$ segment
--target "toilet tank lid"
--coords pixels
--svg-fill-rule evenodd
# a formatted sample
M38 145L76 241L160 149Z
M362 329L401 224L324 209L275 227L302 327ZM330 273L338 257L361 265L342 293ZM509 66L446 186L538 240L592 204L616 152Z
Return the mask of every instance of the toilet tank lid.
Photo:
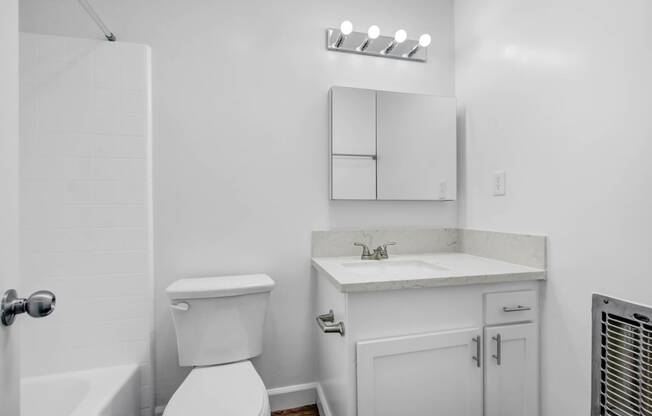
M270 292L274 286L274 281L268 276L264 274L253 274L249 275L239 275L180 279L171 284L166 290L168 297L173 300L188 299L215 298Z

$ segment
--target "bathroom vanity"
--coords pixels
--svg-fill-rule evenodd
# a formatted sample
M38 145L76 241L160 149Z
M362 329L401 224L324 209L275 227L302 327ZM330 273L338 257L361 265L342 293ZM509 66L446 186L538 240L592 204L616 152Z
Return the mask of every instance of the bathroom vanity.
M440 250L418 255L406 254L391 255L388 260L360 260L360 256L341 255L312 258L317 290L316 315L320 330L318 345L320 400L325 413L334 416L444 415L469 416L537 416L539 407L539 360L538 356L539 288L545 277L545 238L446 229L443 234L433 230L433 239L441 239L428 246L440 246ZM510 256L510 245L514 245L525 265L494 258ZM517 248L517 239L530 237L538 240ZM341 234L331 239L338 244L348 244ZM313 255L324 253L323 249L316 248L313 235ZM536 254L525 253L530 247L544 252ZM501 244L500 248L486 248L486 244ZM419 249L408 244L404 251ZM367 233L363 233L368 239L378 241ZM496 255L488 258L477 254Z

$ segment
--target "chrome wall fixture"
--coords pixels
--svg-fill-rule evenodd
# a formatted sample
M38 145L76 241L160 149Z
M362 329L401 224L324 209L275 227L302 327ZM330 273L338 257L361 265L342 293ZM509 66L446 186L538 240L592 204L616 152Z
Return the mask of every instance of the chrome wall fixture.
M323 333L338 333L340 336L344 336L345 333L344 324L343 322L339 322L335 323L334 314L333 310L330 310L327 314L323 314L316 317L316 321Z
M384 36L380 35L380 28L376 25L370 26L366 32L355 32L351 21L345 20L341 24L339 29L331 28L327 29L327 49L333 51L353 53L365 55L407 60L412 61L423 62L427 62L427 49L431 42L431 36L428 34L422 34L418 40L409 39L406 31L402 29L397 30L393 36Z
M106 39L111 42L116 41L115 34L109 29L101 18L96 12L93 8L88 2L87 0L78 0L79 3L86 12L96 24L100 29L103 33Z

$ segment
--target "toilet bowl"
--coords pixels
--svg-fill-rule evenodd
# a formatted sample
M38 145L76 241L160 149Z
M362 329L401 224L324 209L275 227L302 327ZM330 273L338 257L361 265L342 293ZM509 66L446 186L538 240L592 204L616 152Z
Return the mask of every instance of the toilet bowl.
M243 361L238 363L214 366L194 368L182 384L173 395L164 412L164 416L222 416L269 416L271 412L266 389L261 379L250 361Z
M271 413L265 385L249 359L262 353L262 337L269 296L274 286L273 280L268 275L256 275L232 276L186 279L178 280L165 290L168 295L177 339L179 366L193 366L191 372L174 394L164 411L163 416L267 416Z

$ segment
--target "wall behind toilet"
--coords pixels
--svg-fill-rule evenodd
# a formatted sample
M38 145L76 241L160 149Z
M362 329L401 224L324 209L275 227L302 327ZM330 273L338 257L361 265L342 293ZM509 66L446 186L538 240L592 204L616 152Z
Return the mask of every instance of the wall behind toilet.
M457 226L457 203L421 202L329 202L328 197L328 87L337 85L454 95L453 38L453 0L354 1L252 0L246 1L96 0L93 4L120 39L152 46L156 343L156 379L158 404L166 402L188 371L177 367L175 338L163 289L181 277L257 272L268 272L277 283L271 302L263 357L254 361L268 388L315 381L311 337L315 334L310 267L310 232L315 229L379 226ZM385 35L403 27L413 37L428 31L433 37L428 64L326 52L325 29L351 19L359 30L377 23ZM66 3L43 0L21 0L21 29L25 31L99 38L98 30L73 1Z

